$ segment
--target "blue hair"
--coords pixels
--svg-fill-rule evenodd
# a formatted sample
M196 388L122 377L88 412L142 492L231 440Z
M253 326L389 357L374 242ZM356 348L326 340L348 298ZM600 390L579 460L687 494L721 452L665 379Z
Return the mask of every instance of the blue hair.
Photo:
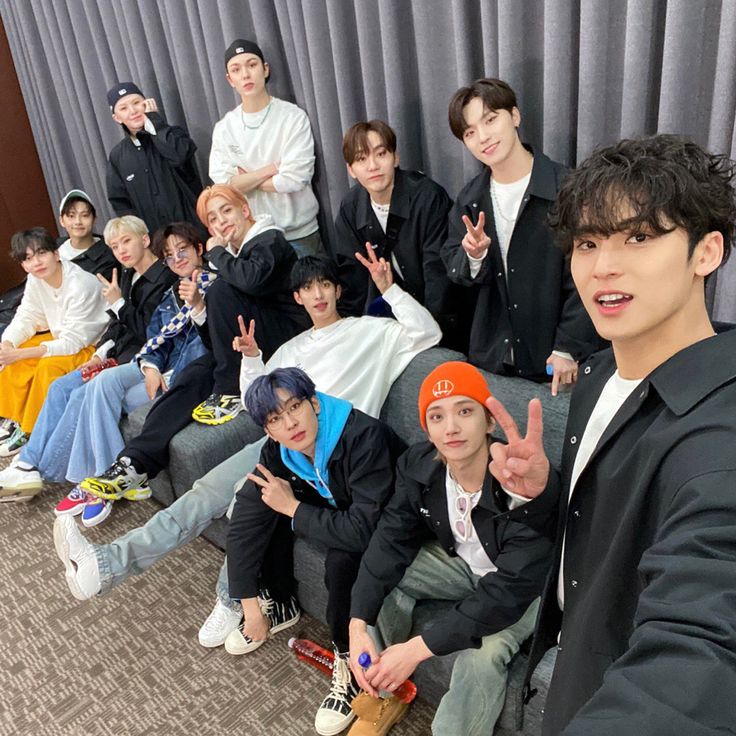
M254 380L244 395L243 400L246 409L258 426L265 426L268 415L281 409L281 401L275 392L279 388L283 389L292 396L298 399L310 399L314 397L316 392L315 384L305 372L295 366L286 368L278 368L266 375L260 376Z

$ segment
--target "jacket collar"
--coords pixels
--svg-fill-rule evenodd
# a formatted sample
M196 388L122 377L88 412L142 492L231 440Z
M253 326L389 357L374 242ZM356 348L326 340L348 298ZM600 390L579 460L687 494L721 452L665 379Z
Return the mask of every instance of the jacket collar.
M531 145L523 144L526 149L531 152L534 158L529 185L527 189L527 194L552 202L557 198L557 176L555 166L551 159L541 152L535 152ZM474 181L468 192L468 197L476 200L489 192L490 184L491 170L485 166L483 171Z
M399 217L404 220L408 219L411 201L411 183L403 170L397 167L395 171L394 185L390 203L390 215ZM359 184L360 190L356 205L356 229L362 229L370 225L375 217L368 191Z

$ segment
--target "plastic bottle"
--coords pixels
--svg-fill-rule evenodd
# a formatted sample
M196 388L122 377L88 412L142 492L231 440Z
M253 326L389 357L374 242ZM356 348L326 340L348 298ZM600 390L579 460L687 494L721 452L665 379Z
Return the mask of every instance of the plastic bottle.
M333 652L328 650L312 641L306 639L290 638L287 645L292 649L298 658L331 677L333 668L334 656Z
M411 703L416 698L416 687L412 681L407 679L389 695L393 695L405 704ZM362 668L367 669L371 664L371 658L368 652L362 652L358 658L358 663Z

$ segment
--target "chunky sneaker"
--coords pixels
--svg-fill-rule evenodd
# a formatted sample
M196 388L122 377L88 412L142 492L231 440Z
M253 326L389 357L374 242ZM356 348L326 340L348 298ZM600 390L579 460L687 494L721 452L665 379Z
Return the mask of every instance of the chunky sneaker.
M119 500L129 490L137 490L147 483L148 478L146 474L137 471L128 457L122 456L100 476L86 478L79 484L82 489L87 491L96 497L108 500Z
M344 730L352 721L356 717L350 705L360 690L349 667L349 653L340 653L335 650L335 656L333 666L332 681L330 691L323 701L318 710L315 719L315 730L322 736L333 736Z
M87 504L98 501L96 497L83 490L77 485L71 490L67 496L58 503L54 510L55 516L62 516L67 515L74 516L82 513Z
M79 530L73 517L67 515L56 518L54 525L54 542L57 554L66 568L65 576L72 595L79 600L88 600L100 592L101 588L100 574L96 556L93 547L83 536Z
M82 514L82 524L87 528L93 527L105 521L112 511L113 502L108 500L101 499L94 497L92 502L86 504L83 509Z
M299 621L301 613L299 605L295 597L291 597L288 603L275 602L265 590L259 594L260 607L270 624L269 637L278 632L294 625ZM235 655L250 653L264 644L265 640L253 640L243 633L244 621L225 638L225 648L228 653Z
M213 394L195 408L192 413L192 418L197 422L208 425L219 425L228 422L240 413L243 409L243 407L240 396L235 395L217 394Z
M29 501L43 488L43 481L37 469L19 466L17 458L14 458L10 465L0 472L0 502L8 502Z
M2 418L0 421L0 442L7 440L15 431L17 427L17 423L10 419Z
M225 605L218 599L212 611L200 629L198 636L199 643L204 647L211 648L217 647L223 645L228 635L237 630L243 618L242 610L239 612L234 611Z
M22 431L19 425L16 428L12 435L5 440L0 446L0 457L10 457L16 455L29 440L31 435Z
M141 501L149 499L152 494L152 490L145 481L139 488L132 488L124 492L122 497L127 500L132 501Z

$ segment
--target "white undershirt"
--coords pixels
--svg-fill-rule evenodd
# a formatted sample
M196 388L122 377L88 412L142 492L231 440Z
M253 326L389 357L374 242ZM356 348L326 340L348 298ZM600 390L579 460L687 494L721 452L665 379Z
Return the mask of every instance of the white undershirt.
M384 205L376 203L371 198L371 206L385 234L386 231L387 222L390 211L390 205ZM390 257L393 268L402 279L404 278L393 251L392 250Z
M88 249L78 249L73 246L70 239L66 239L59 247L58 251L60 258L71 261L72 260L86 251ZM94 236L92 245L100 240L96 237L95 237Z
M446 471L446 486L447 504L450 526L455 542L455 546L458 556L466 562L471 569L473 573L481 577L490 572L495 572L497 568L490 559L483 546L472 523L471 515L473 510L480 500L481 492L467 493L462 487L452 476L448 467ZM468 512L464 517L456 510L456 500L457 496L464 496L468 502ZM468 531L467 538L464 542L457 531L455 522L460 519L464 521Z
M607 427L624 402L640 383L642 379L629 380L621 378L617 370L606 383L592 412L580 441L571 476L568 503L572 497L576 483ZM558 579L557 593L560 609L564 611L564 589L563 570L565 547L565 540L563 536L563 544Z

